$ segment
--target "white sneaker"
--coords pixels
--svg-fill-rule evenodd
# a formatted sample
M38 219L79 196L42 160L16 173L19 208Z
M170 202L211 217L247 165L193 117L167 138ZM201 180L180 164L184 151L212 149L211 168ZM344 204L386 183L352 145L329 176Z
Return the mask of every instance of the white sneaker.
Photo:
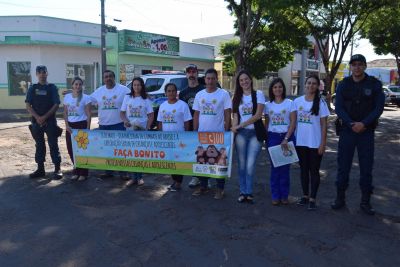
M192 177L192 180L190 181L188 186L191 188L193 188L201 184L200 183L200 182L198 178L196 177Z

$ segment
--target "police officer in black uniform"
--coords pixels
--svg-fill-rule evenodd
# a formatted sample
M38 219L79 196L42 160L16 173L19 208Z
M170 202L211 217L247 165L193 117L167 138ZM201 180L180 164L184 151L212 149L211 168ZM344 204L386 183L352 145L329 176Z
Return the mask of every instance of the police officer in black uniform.
M38 165L37 170L29 175L30 178L39 178L45 176L45 169L44 165L46 154L46 150L44 133L46 133L50 150L51 159L55 166L55 170L53 174L53 179L62 179L62 174L60 166L61 162L61 158L58 145L58 138L61 134L62 129L57 126L55 114L58 109L60 102L60 100L57 87L53 84L47 83L47 78L48 74L46 66L36 66L36 75L38 79L38 83L34 84L28 89L25 102L28 112L32 115L31 124L29 127L36 144L35 160Z
M370 215L375 213L370 203L370 197L373 192L372 179L372 173L374 157L374 131L378 123L378 119L382 113L384 108L384 95L381 82L375 78L368 75L364 72L367 66L365 57L360 54L354 54L350 60L350 68L352 75L344 79L337 87L336 99L336 103L335 107L338 118L337 125L337 130L339 137L337 163L338 161L338 170L336 182L337 190L337 196L335 200L331 205L332 209L342 209L345 205L345 192L348 186L349 180L349 174L351 169L354 152L356 148L358 153L360 173L360 179L359 183L362 195L360 207L363 212Z

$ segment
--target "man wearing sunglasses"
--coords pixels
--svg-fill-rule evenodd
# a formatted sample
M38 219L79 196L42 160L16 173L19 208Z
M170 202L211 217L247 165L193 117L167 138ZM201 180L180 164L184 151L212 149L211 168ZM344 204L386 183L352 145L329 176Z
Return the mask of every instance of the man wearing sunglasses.
M47 82L48 73L46 66L41 65L36 67L36 76L38 80L38 83L31 85L27 92L25 103L28 111L32 116L29 128L36 145L35 160L38 166L36 171L29 175L30 178L38 178L45 177L45 169L44 165L46 154L46 150L44 134L46 133L52 161L55 166L55 169L52 178L56 180L61 179L63 175L60 168L61 160L58 144L58 138L61 134L62 130L58 127L55 115L60 103L60 100L57 87L53 84Z

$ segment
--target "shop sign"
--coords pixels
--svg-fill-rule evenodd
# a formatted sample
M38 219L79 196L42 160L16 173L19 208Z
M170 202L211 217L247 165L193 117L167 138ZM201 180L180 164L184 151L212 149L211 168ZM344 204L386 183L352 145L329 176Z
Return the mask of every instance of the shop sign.
M179 56L179 38L177 37L156 34L143 32L133 31L127 30L123 30L119 32L119 51L122 52L127 51L144 53L157 54L162 54L166 55Z

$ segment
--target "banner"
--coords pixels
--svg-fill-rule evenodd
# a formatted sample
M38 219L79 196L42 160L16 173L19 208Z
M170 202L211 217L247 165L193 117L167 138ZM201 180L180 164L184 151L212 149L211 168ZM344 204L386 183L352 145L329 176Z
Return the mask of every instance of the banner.
M72 139L75 167L91 169L116 170L121 171L151 173L166 174L176 174L192 176L203 176L215 178L226 178L231 176L233 134L232 136L231 132L166 132L144 131L115 131L93 130L73 130Z
M118 32L118 48L119 52L123 52L127 51L143 53L158 54L168 55L175 56L179 56L179 38L177 37L150 33L137 31L123 30Z

